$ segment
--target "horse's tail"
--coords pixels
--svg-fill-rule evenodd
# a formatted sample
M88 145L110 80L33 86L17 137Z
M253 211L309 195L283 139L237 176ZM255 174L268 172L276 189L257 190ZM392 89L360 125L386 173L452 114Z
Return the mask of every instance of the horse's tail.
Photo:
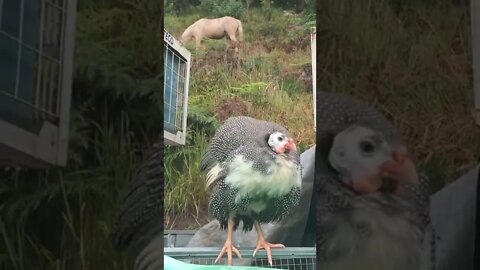
M236 20L238 21L238 27L239 37L239 41L243 41L243 33L242 22L240 20Z

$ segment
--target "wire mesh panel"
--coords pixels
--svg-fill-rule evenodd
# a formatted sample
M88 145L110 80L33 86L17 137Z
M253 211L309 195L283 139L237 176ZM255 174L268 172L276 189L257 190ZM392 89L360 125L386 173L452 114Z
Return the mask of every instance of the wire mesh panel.
M59 105L63 41L65 8L63 1L33 0L0 0L0 74L0 117L23 128L33 132L38 132L44 120L57 124L59 119Z
M0 0L0 118L1 124L0 128L14 131L14 127L19 128L18 132L10 138L0 138L0 142L13 149L18 149L27 144L31 145L31 149L21 149L24 154L36 156L35 151L46 151L55 148L55 160L47 161L60 165L65 164L71 87L71 77L73 62L73 48L76 0L67 1L61 0ZM42 139L50 136L48 143L51 146L44 145Z
M192 238L196 232L196 230L164 230L164 246L167 247L171 248L176 247L183 247L187 245L188 243Z
M273 268L278 269L301 270L312 270L316 269L316 249L313 247L288 247L281 249L272 249ZM165 248L164 250L165 254L175 259L193 264L210 265L215 265L215 260L220 251L220 248L193 248L185 247L183 248ZM252 253L254 249L253 247L249 249L245 248L240 248L239 250L242 255L242 259L237 259L234 254L233 264L237 266L247 266L270 267L264 250L259 251L254 258ZM226 255L217 264L227 264Z
M168 45L165 49L165 53L164 60L165 58L164 79L165 77L164 86L164 119L165 129L173 133L175 133L182 130L182 118L181 118L184 106L183 102L185 82L185 73L186 61L177 54Z
M190 53L184 48L168 32L164 32L164 126L167 142L173 144L185 144L186 123L188 88L190 60Z

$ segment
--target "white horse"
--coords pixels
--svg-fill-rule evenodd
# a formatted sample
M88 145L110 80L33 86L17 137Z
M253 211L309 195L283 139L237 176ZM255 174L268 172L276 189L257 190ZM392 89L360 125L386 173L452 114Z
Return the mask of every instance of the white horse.
M202 38L206 37L212 39L221 39L228 35L231 42L231 45L237 49L241 41L243 41L243 33L242 24L240 20L234 18L229 16L213 19L206 19L204 18L200 19L188 27L182 34L181 39L182 43L186 43L195 38L196 44L196 48L202 47L201 42ZM237 39L235 35L238 30L239 34L239 39Z

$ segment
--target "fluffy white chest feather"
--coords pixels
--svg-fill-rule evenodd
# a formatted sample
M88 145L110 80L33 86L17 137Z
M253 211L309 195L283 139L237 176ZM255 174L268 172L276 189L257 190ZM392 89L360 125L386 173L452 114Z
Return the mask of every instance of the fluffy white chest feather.
M239 156L233 160L229 166L229 174L225 179L225 183L230 184L238 188L240 196L247 194L254 196L257 194L266 194L270 197L275 197L287 194L294 186L301 187L301 171L293 162L289 162L282 157L277 158L277 162L273 163L267 168L268 174L265 174L257 170L252 167L253 162L247 160L241 156Z
M354 270L362 270L366 269L373 270L418 270L422 269L421 246L418 241L418 232L415 226L400 216L388 216L378 209L371 208L368 205L358 204L356 210L349 213L339 214L327 222L337 225L332 235L329 234L326 249L326 258L336 258L321 265L322 269L331 270L341 270L345 269Z

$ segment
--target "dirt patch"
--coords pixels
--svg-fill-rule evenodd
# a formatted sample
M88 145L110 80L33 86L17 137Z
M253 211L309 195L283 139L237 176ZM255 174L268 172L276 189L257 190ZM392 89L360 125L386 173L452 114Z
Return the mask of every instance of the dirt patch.
M218 119L222 122L230 117L234 116L247 115L249 110L249 104L245 101L238 97L223 102L217 107L216 111Z
M188 215L184 215L166 214L164 218L164 230L187 230L198 229L209 222L213 219L208 213L208 202L206 202L198 209L198 213L195 211L190 211Z

